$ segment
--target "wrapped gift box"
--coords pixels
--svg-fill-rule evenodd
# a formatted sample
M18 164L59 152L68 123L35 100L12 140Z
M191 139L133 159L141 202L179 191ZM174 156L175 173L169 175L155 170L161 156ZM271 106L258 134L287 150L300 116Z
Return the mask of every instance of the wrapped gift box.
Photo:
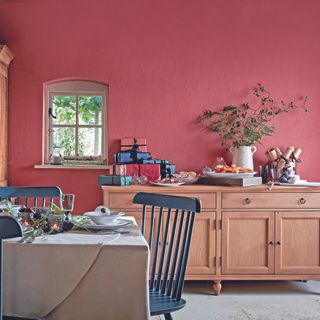
M169 175L173 175L176 171L176 165L172 164L162 164L161 167L161 178L165 178L171 176Z
M139 164L116 164L118 165L113 165L113 175L130 176L139 176Z
M132 177L130 176L109 175L108 175L106 176L99 176L98 179L99 185L115 185L120 186L131 185L132 183Z
M163 160L151 159L145 159L147 160L142 160L142 164L161 164L161 161Z
M148 179L148 181L155 181L159 179L160 177L160 165L158 164L140 164L139 166L140 172L140 176L146 176Z
M126 174L126 165L122 165L120 164L118 165L113 165L113 167L112 174L115 175L125 176Z
M153 181L157 180L160 176L160 165L158 164L133 164L119 165L119 164L113 166L113 173L114 175L131 176L139 176L143 175L147 177L149 181Z
M139 164L126 164L125 167L126 175L131 176L139 176L140 174L140 169Z
M121 149L119 150L123 151L132 149L133 145L136 144L140 147L139 148L138 150L143 152L147 152L147 143L146 138L141 138L141 137L139 138L122 138L121 141Z
M135 151L130 150L128 151L122 151L116 154L115 155L115 163L120 164L143 163L141 162L144 160L146 160L151 158L151 154L149 152L145 152Z

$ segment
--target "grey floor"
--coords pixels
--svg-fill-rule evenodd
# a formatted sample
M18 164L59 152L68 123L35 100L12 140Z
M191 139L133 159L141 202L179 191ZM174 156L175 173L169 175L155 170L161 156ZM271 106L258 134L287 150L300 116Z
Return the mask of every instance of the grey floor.
M226 281L222 283L222 291L219 297L214 296L212 291L210 282L186 282L184 296L187 301L187 306L183 309L172 314L174 320L262 320L320 320L320 281L308 281L307 283L292 281ZM152 320L162 320L165 318L159 317L152 317Z

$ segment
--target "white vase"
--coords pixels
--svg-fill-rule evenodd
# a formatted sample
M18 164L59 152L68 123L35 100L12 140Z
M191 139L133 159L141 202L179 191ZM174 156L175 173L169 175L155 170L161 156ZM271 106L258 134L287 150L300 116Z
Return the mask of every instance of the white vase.
M254 146L241 146L239 147L231 147L230 150L233 155L233 158L232 163L238 166L240 166L244 168L249 168L253 170L254 170L253 161L253 155L256 151L258 149Z

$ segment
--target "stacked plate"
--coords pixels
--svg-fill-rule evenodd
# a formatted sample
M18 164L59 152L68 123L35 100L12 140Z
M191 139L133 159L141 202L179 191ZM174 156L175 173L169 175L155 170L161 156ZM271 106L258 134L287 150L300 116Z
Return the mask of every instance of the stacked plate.
M113 230L127 225L132 224L132 221L121 218L124 214L123 212L110 210L104 207L98 207L95 211L87 212L83 215L91 220L87 223L81 224L82 228L93 230Z

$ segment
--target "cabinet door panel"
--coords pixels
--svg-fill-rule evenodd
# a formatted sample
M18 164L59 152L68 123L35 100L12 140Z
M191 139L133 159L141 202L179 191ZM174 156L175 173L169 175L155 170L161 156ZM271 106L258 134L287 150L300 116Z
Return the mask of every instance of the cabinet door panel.
M215 255L216 235L215 224L216 212L204 212L206 213L196 214L192 237L187 266L186 274L190 275L195 274L215 274ZM142 212L131 212L127 214L134 216L139 226L141 225ZM150 226L150 215L148 215L145 224L145 236L148 241ZM165 225L167 214L166 210L163 217L161 238L164 235ZM160 238L160 244L158 258L159 259L164 242ZM167 245L165 259L166 262L167 256L170 237L168 237L166 245ZM170 226L170 231L173 224L174 211L172 211ZM158 225L158 220L155 220L155 229ZM178 219L177 227L178 229L179 221ZM155 232L153 238L155 242ZM174 243L174 249L175 247L175 241ZM153 257L151 257L152 261Z
M216 235L215 225L216 213L214 212L206 213L208 212L203 212L200 214L196 214L195 222L192 237L187 267L186 274L215 274L215 257Z
M270 245L269 242L274 240L274 212L222 212L222 274L274 274L274 245Z
M276 214L276 241L280 243L276 247L276 273L281 274L320 274L320 212L282 212Z

